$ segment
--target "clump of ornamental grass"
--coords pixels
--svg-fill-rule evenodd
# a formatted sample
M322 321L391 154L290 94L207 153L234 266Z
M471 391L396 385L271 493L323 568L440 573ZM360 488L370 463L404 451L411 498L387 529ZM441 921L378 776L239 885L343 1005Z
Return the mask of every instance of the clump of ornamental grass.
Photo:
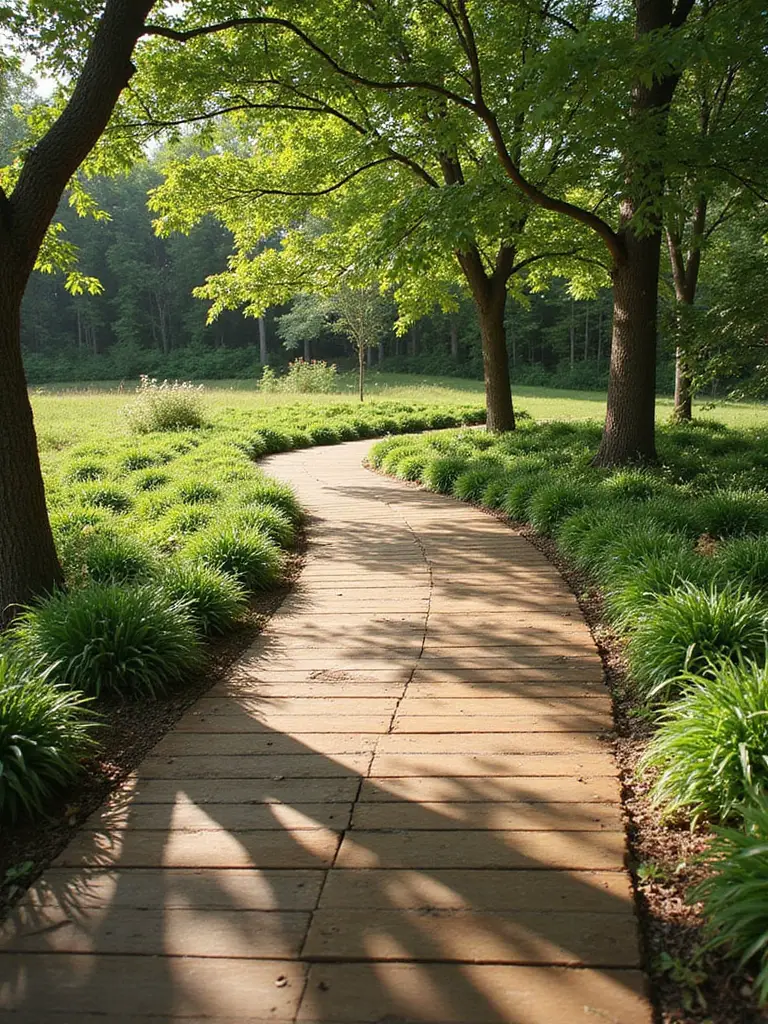
M768 670L765 666L742 661L735 663L727 660L710 666L706 675L685 673L677 680L683 696L660 712L659 726L640 763L640 770L652 769L656 776L651 792L653 801L669 815L686 814L695 824L701 817L713 822L726 822L754 796L764 797L768 785Z
M57 509L51 512L50 517L51 526L58 541L78 533L87 528L94 528L112 519L108 511L94 506L76 503L76 504Z
M258 530L280 547L286 549L293 547L296 541L296 530L289 516L283 510L273 505L265 504L250 506L237 510L233 518L238 525Z
M160 582L163 590L173 601L182 603L201 635L222 634L227 632L242 615L247 607L247 595L245 589L238 579L211 565L186 560L173 563L163 575Z
M534 494L541 488L552 482L552 475L544 469L517 472L514 466L512 477L512 482L498 507L513 520L527 523L529 503Z
M151 469L140 473L136 477L133 481L133 485L137 491L150 491L159 489L169 482L170 478L169 474L156 470Z
M600 581L607 585L616 576L623 578L636 566L642 565L647 559L693 553L693 544L690 538L678 532L673 532L652 520L645 521L641 507L633 507L632 512L638 517L634 520L622 514L625 528L607 540L601 547L592 562L593 572Z
M646 471L638 469L621 469L602 481L601 488L617 500L634 501L645 501L664 492L665 484L657 477Z
M97 718L89 707L89 701L81 695L55 686L32 664L26 670L3 654L0 658L0 824L7 824L21 817L42 812L50 798L73 781L80 769L82 759L91 752L95 744L93 734Z
M670 593L657 596L638 619L628 641L628 655L631 674L642 696L647 700L671 698L680 692L680 680L684 673L707 675L712 666L726 660L744 660L765 661L767 614L763 601L734 587L718 588L714 586L707 588L686 584Z
M718 580L724 584L731 582L740 583L745 589L765 597L768 593L768 536L734 538L715 548L714 567Z
M174 431L201 428L205 423L204 392L202 385L195 386L190 382L166 381L159 382L155 379L142 375L132 404L124 410L130 427L136 433L145 434L157 431Z
M313 445L333 445L338 443L342 440L338 428L334 425L320 425L311 427L306 431Z
M157 562L151 549L139 539L129 534L86 527L80 532L70 536L60 548L60 555L67 580L70 584L86 582L100 583L129 584L149 580L157 570Z
M276 585L281 577L283 564L280 550L272 540L259 530L231 523L213 526L193 536L185 550L185 555L192 560L196 560L234 576L249 592L265 591Z
M547 536L552 535L561 522L594 501L594 489L586 481L575 479L561 478L538 488L531 497L527 506L527 517L534 529Z
M106 484L94 483L85 485L77 490L78 496L82 504L87 504L106 509L117 514L128 512L133 506L133 499L129 493L120 488Z
M710 948L722 948L739 960L739 968L747 968L754 973L754 991L761 1005L768 1003L768 806L764 799L749 804L745 809L743 828L717 828L715 838L708 848L704 860L708 870L703 880L689 894L689 902L701 902L706 920Z
M434 458L425 466L421 476L421 482L428 489L435 492L445 494L451 493L455 480L467 467L467 458L460 455L445 455Z
M91 460L81 460L73 463L70 467L66 475L66 481L73 483L83 483L97 481L101 480L107 473L106 467L102 463Z
M249 484L238 492L237 499L239 504L246 507L255 505L257 506L270 505L282 511L296 527L301 524L303 517L303 510L295 493L290 486L282 482L264 477Z
M741 535L768 532L768 496L758 491L743 491L723 489L704 495L694 502L694 512L699 533L706 533L718 538L727 538Z
M160 460L157 455L147 451L134 450L127 453L121 461L121 467L125 470L131 472L150 468L156 466Z
M613 571L608 582L604 584L604 601L608 617L621 630L629 629L643 614L655 597L669 593L686 584L705 586L711 584L713 576L710 560L703 558L686 546L682 546L626 562L621 568L617 566Z
M481 503L488 484L499 476L503 469L503 463L497 458L490 456L480 458L469 463L467 468L455 479L453 486L453 495L460 500Z
M397 461L395 475L400 479L412 482L420 480L424 468L428 460L428 456L424 454L407 455Z
M375 468L381 468L383 462L387 455L395 449L403 449L403 454L412 443L411 439L397 436L391 436L385 438L374 445L368 454L368 460L371 466ZM364 425L358 420L356 427L359 432ZM361 437L366 436L362 432Z
M163 692L200 664L200 648L195 628L184 604L173 600L156 586L129 587L112 585L94 585L83 589L55 594L40 604L25 611L10 630L14 653L25 666L42 665L52 683L89 694L102 694L126 698L151 697Z
M203 480L192 480L185 481L179 485L177 492L177 500L184 504L192 505L201 504L210 504L220 500L222 493L221 488L216 485Z
M513 481L515 475L514 472L506 469L498 468L495 474L489 478L484 488L481 496L479 500L482 505L488 508L495 509L500 508L506 494Z

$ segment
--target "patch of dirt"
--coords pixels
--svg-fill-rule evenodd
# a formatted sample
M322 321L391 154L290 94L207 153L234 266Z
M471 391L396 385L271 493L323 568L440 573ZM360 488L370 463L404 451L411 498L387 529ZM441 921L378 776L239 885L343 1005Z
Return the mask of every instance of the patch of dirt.
M154 701L99 701L98 710L102 717L99 752L85 764L85 771L73 786L48 808L47 817L3 827L0 831L0 920L70 841L77 830L138 765L153 747L171 730L182 714L221 678L253 642L293 587L303 567L306 542L302 535L295 550L288 556L283 583L275 591L253 598L245 616L234 632L208 642L206 664L201 673L187 682L182 690L177 689Z

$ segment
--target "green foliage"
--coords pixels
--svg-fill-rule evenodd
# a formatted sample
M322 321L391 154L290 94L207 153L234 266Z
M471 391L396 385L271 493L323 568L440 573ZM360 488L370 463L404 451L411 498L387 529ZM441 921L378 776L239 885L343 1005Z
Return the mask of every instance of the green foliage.
M93 483L81 487L79 491L80 500L84 503L106 509L119 514L129 511L133 506L133 498L123 489L107 484Z
M765 597L768 593L768 536L763 536L739 538L730 540L717 547L714 558L714 564L718 579L723 581L738 580L745 589Z
M452 492L454 496L461 500L475 502L481 502L491 481L495 481L502 471L502 466L498 461L478 460L469 464L466 470L457 477L454 482Z
M204 425L205 421L203 390L202 386L195 386L189 382L169 381L165 380L161 382L143 375L133 402L125 411L131 428L136 433L145 434L157 431L173 431L187 429L198 429Z
M221 488L205 480L193 479L183 482L178 489L178 500L186 505L209 504L216 502L221 496Z
M694 513L699 531L720 538L726 538L743 534L768 532L768 496L764 493L753 491L724 490L715 491L697 500L694 507Z
M660 712L658 730L652 738L640 765L640 771L651 769L657 773L652 790L653 801L670 814L685 812L696 822L700 818L724 822L740 811L754 797L762 798L768 789L768 672L767 666L741 662L725 661L711 666L706 675L684 674L678 683L682 688L681 698Z
M280 547L286 549L293 547L296 540L296 529L290 516L282 509L273 504L256 505L247 506L235 514L235 520L238 525L257 530L262 533Z
M685 545L658 553L650 553L616 567L605 586L605 605L608 616L621 631L631 630L645 613L649 605L657 596L668 594L689 582L704 588L712 582L713 572L711 561L696 554Z
M132 588L114 585L93 585L70 593L58 593L22 614L11 631L12 650L25 667L41 666L52 683L94 695L105 694L128 698L151 697L164 691L200 666L200 649L195 629L184 603L173 601L154 585Z
M20 817L43 811L49 799L73 781L80 770L80 762L93 748L94 717L84 697L55 686L32 664L25 670L2 654L0 658L0 824L6 825Z
M707 849L706 862L709 871L704 879L690 894L691 901L701 901L708 920L712 946L724 948L739 959L740 966L755 970L755 992L761 1004L768 1004L768 805L761 801L745 810L744 829L718 829L714 840Z
M80 533L71 535L60 548L60 556L67 580L70 585L86 582L128 584L149 580L157 569L156 559L148 545L134 536L109 530L97 530L92 527L85 527Z
M765 659L767 634L766 625L768 614L762 601L735 588L702 588L687 584L669 593L657 596L637 622L629 639L628 652L631 675L646 699L668 697L680 691L680 678L685 673L710 674L712 665L723 660Z
M450 494L457 477L466 469L467 461L464 457L455 455L448 455L435 459L425 466L421 476L421 482L430 490L445 494ZM386 469L386 459L384 466Z
M526 522L529 516L529 503L534 494L541 488L549 484L553 478L547 471L543 470L532 470L518 474L513 474L511 483L499 506L512 520Z
M159 581L163 591L175 602L180 602L191 617L196 627L202 635L221 634L227 632L245 611L247 604L247 594L239 580L213 566L198 562L180 561L170 566Z
M339 390L339 374L335 364L329 364L323 360L310 360L297 359L289 363L285 373L278 376L271 367L264 367L258 388L265 393L332 393Z
M294 492L289 485L273 479L263 477L255 482L251 483L237 495L240 504L247 507L268 505L274 507L283 512L294 526L298 526L302 522L303 516L303 510Z
M213 525L194 536L187 546L184 553L188 557L232 575L250 592L269 590L280 581L282 569L282 561L279 549L269 537L258 529L233 524Z
M588 484L580 480L570 480L566 478L545 485L535 491L527 505L527 517L534 528L546 536L553 534L561 522L589 504L594 494Z

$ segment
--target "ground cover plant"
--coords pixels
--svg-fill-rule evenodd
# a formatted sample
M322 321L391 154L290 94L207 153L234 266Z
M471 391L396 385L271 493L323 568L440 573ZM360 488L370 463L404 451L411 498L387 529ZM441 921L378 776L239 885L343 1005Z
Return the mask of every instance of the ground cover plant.
M563 556L602 594L606 615L619 634L626 659L630 705L653 729L639 772L652 780L651 799L665 819L686 827L728 826L711 849L708 880L689 897L703 900L712 944L731 950L756 978L756 997L768 1002L768 798L768 607L766 599L768 435L763 428L730 429L715 421L658 430L663 460L653 468L609 470L593 468L591 461L600 429L594 423L526 422L515 433L493 437L466 431L387 439L374 445L369 460L380 471L421 483L424 487L503 512L554 541Z

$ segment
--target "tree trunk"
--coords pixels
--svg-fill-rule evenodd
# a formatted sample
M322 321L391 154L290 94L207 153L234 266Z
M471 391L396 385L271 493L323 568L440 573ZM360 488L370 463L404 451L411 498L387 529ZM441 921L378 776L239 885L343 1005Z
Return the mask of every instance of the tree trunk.
M378 358L378 363L380 364L384 361L385 355L385 344L383 341L379 341L377 350Z
M588 303L586 303L585 314L585 323L584 346L584 358L585 362L588 361L589 343L589 308Z
M366 350L366 366L370 369L373 365L373 349L369 346Z
M260 316L258 319L259 345L259 361L262 367L268 364L267 338L266 321L264 316Z
M458 361L459 352L458 329L458 325L455 319L452 319L450 323L450 352L451 356L454 361Z
M692 382L686 368L684 358L679 347L676 351L675 364L675 382L673 418L675 422L690 422L692 418Z
M362 404L364 400L365 361L365 346L361 344L358 347L358 361L359 383L359 399Z
M575 364L575 304L573 299L571 300L570 321L569 337L570 339L570 368L573 372Z
M504 319L504 310L506 294L505 289L503 294L485 306L478 305L478 313L481 335L487 412L486 427L489 432L502 432L515 430L515 419L511 391Z
M662 233L658 232L639 238L629 229L625 229L626 257L613 271L614 299L613 330L607 410L604 433L594 464L601 467L655 461L655 389L658 282Z
M304 353L303 357L305 362L311 362L311 342L308 338L304 340Z
M410 328L408 335L408 354L411 358L417 354L417 344L418 342L416 325L414 323Z
M64 583L56 552L47 512L31 406L21 357L20 332L21 285L0 277L0 372L2 400L0 404L0 625L7 624L20 606Z

